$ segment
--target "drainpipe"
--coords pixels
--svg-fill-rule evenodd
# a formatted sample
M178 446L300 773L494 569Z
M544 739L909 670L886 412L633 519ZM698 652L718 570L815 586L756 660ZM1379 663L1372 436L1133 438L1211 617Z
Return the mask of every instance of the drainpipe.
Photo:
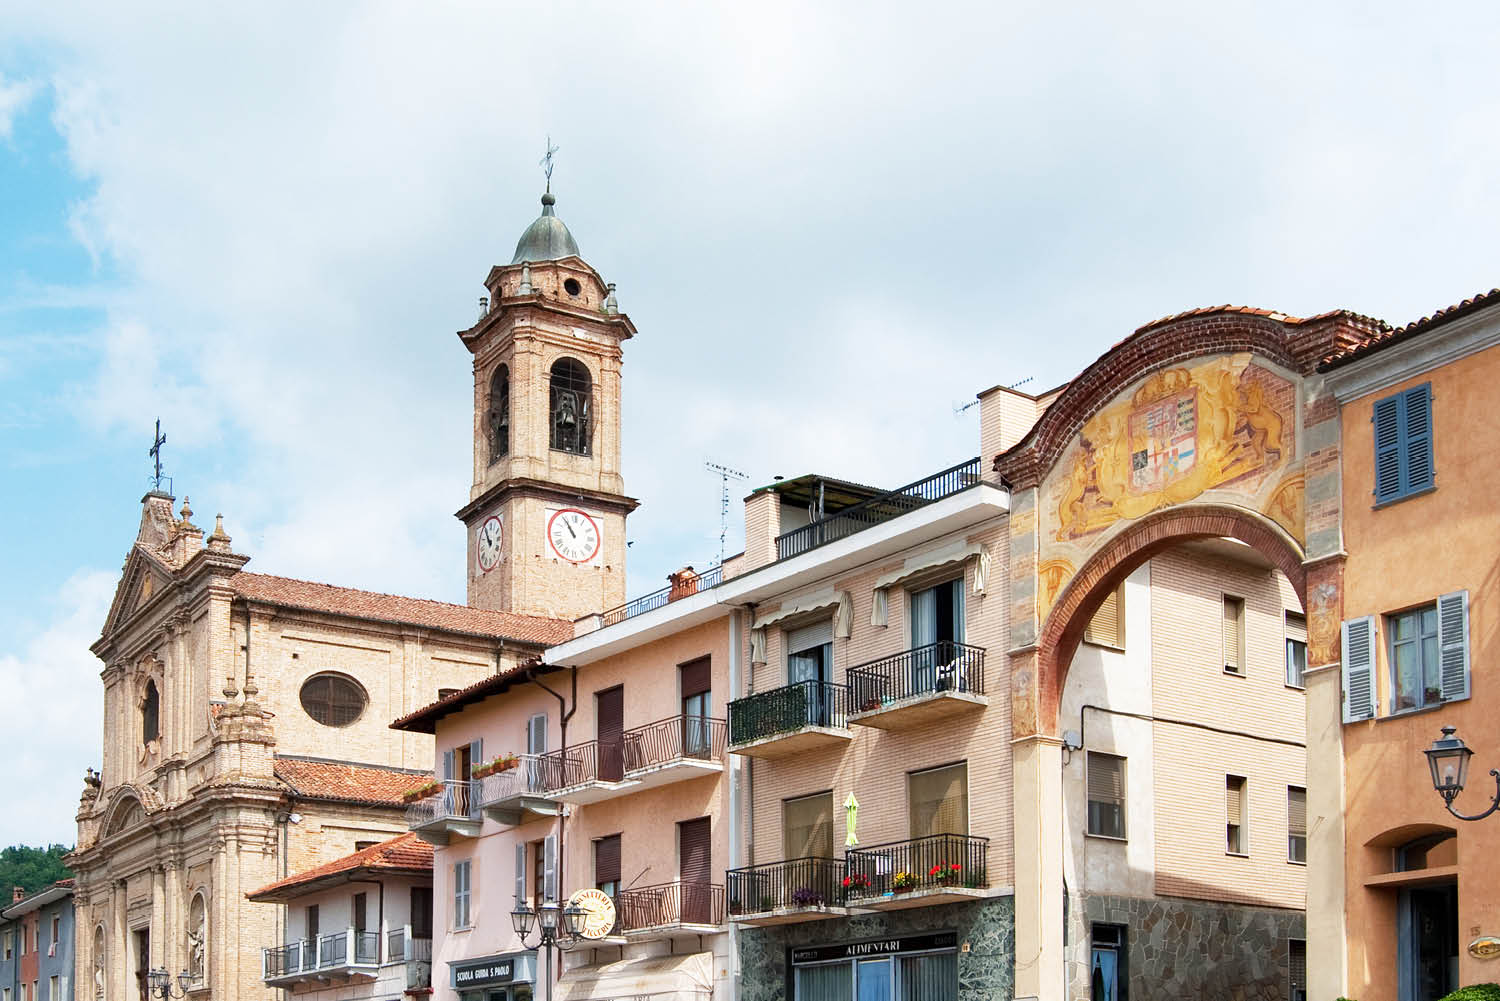
M528 679L557 699L560 706L560 753L565 757L567 746L567 725L577 708L577 667L570 667L572 708L568 708L568 702L564 696L540 681L535 667L528 670ZM560 804L558 813L557 834L556 880L559 897L563 896L565 866L564 835L566 808ZM563 960L562 950L558 948L554 980L560 979Z
M740 857L740 830L738 820L740 813L740 786L741 771L740 762L732 760L728 793L729 830L728 847L730 869L739 868L742 863ZM729 619L729 636L728 679L731 700L737 697L740 690L741 656L741 610L732 608ZM729 924L729 953L731 958L730 1001L737 1001L741 974L739 966L739 928L732 920Z

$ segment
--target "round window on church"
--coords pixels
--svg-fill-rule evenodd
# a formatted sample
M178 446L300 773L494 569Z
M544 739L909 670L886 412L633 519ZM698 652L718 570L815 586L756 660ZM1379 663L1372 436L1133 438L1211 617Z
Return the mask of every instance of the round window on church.
M569 278L564 281L564 290L571 296L577 296L581 291L581 285L575 278Z
M309 679L302 687L300 694L301 704L308 715L318 722L331 727L342 727L354 723L362 714L368 701L364 690L354 679L338 674L320 674Z

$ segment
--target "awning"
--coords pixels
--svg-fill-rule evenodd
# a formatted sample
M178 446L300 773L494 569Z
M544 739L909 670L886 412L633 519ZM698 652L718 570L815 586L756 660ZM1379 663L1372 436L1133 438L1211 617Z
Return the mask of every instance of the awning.
M556 987L555 997L560 1001L612 1001L650 998L654 1001L708 1001L713 995L714 965L712 952L650 957L575 968L566 972Z
M871 625L882 626L887 624L888 591L892 587L918 575L973 558L978 559L973 588L974 594L985 595L990 571L990 560L987 551L978 543L957 542L922 552L908 558L900 569L881 575L873 584Z

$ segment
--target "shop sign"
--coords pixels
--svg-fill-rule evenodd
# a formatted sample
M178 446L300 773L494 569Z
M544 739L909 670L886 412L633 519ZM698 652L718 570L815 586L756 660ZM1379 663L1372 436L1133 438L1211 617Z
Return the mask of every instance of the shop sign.
M799 965L907 953L958 949L958 935L955 930L921 935L896 937L832 945L807 947L793 949L791 955L792 963Z
M1500 938L1492 936L1486 936L1474 939L1468 946L1468 951L1473 957L1486 960L1500 958Z
M450 964L452 975L452 987L457 988L471 988L532 981L530 955L489 956L483 959Z

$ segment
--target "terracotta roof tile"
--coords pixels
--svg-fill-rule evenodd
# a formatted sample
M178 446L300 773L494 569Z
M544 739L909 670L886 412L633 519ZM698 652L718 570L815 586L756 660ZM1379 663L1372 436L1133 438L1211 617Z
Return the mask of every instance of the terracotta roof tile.
M274 775L294 790L297 795L307 799L377 805L402 806L402 794L431 778L431 772L384 768L376 766L277 755L274 765Z
M1500 287L1463 300L1398 328L1385 327L1357 345L1327 356L1320 361L1319 370L1326 371L1449 322L1469 313L1500 302Z
M418 875L431 873L434 855L433 846L420 840L414 833L409 832L278 881L246 894L250 900L264 900L271 896L297 896L291 890L311 891L318 884L332 884L346 882L355 877L386 875Z
M548 673L557 669L542 664L535 658L503 673L489 676L463 689L459 690L392 722L389 728L430 734L435 733L436 723L443 717L460 711L470 705L506 691L515 684L524 683L529 679L531 672Z
M231 584L241 597L274 605L383 621L413 624L449 631L489 637L501 637L541 646L553 645L574 638L573 623L569 620L482 609L430 600L365 591L263 574L241 572L231 577Z

